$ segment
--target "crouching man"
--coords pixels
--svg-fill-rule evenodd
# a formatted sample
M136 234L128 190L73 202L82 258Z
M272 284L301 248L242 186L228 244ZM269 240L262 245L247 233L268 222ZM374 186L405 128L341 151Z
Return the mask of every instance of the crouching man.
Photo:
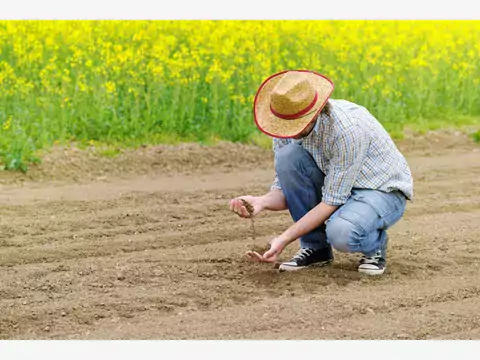
M273 138L276 176L269 193L262 196L243 196L230 200L229 208L240 216L246 218L254 216L264 210L280 211L288 209L294 221L292 226L270 242L271 248L263 254L251 251L246 254L254 260L264 262L275 262L285 247L300 238L300 249L291 260L280 265L280 270L286 271L299 270L312 265L324 265L333 261L332 247L338 251L363 254L357 271L371 275L379 275L385 273L388 239L387 230L404 215L407 200L413 200L413 180L408 164L382 125L363 107L348 101L329 99L333 89L332 81L310 70L283 71L270 77L259 87L254 104L254 118L259 129ZM253 207L253 214L249 214L241 199L249 202Z

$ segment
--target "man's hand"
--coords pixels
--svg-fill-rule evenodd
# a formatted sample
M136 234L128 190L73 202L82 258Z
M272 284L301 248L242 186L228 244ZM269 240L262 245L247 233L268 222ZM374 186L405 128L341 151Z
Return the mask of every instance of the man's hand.
M262 196L243 196L233 199L229 203L229 208L238 215L243 218L249 218L256 215L265 209L270 210L277 211L286 210L287 206L285 197L282 191L275 189L266 194ZM242 203L241 199L250 203L253 207L253 211L252 215L249 214L246 208Z
M261 262L274 263L276 262L279 255L280 255L287 243L278 236L270 241L271 246L269 250L262 255L257 252L252 251L248 251L246 254L249 258L255 261Z
M238 215L243 218L249 218L256 215L261 212L264 208L260 197L256 197L248 195L247 196L243 196L233 199L229 203L229 208ZM246 208L242 203L242 199L249 203L253 206L253 213L250 215Z

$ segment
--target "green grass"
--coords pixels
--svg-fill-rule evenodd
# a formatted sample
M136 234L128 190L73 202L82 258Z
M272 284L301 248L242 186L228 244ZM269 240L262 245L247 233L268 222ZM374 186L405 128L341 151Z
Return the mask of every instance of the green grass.
M102 146L100 156L115 157L121 148L163 143L196 142L212 144L219 140L253 143L263 147L271 147L271 139L261 134L255 127L252 116L253 97L262 80L273 73L287 69L312 69L325 74L336 83L333 98L353 101L368 108L395 138L402 138L406 129L418 132L449 128L472 128L477 142L480 125L480 22L456 21L415 22L409 21L207 21L203 22L181 21L0 21L0 168L7 170L27 171L29 164L39 162L42 151L56 144L64 145L73 142L85 147L93 142Z
M474 140L476 143L480 143L480 130L472 134L472 136Z
M121 154L121 150L118 148L111 147L107 147L98 151L98 155L102 156L103 157L114 158Z

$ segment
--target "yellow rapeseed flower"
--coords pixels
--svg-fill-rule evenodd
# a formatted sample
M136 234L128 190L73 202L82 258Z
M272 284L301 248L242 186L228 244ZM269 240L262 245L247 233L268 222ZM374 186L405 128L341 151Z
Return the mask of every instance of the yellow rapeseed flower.
M116 86L114 82L110 81L108 81L105 85L105 89L107 93L111 94L115 92L116 88Z
M11 126L11 122L12 118L13 117L9 116L6 121L3 125L3 127L2 125L3 130L8 130Z

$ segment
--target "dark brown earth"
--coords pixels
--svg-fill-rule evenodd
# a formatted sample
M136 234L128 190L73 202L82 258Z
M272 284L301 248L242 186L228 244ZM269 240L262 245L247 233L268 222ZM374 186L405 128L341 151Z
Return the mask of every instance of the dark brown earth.
M267 241L287 228L292 223L288 213L262 213L255 217L256 240L252 240L251 221L239 218L228 210L228 201L235 196L264 194L273 178L271 152L251 146L223 143L210 147L189 144L175 147L161 146L125 152L117 158L98 158L94 150L56 149L27 175L2 173L0 253L0 339L480 339L480 148L462 134L443 133L411 138L398 143L408 160L415 178L415 202L409 203L404 219L391 229L387 274L376 278L360 276L356 271L358 255L337 253L334 265L292 273L280 273L270 265L249 262L244 256L247 250L264 248ZM286 260L296 249L296 245L289 247L283 255Z

